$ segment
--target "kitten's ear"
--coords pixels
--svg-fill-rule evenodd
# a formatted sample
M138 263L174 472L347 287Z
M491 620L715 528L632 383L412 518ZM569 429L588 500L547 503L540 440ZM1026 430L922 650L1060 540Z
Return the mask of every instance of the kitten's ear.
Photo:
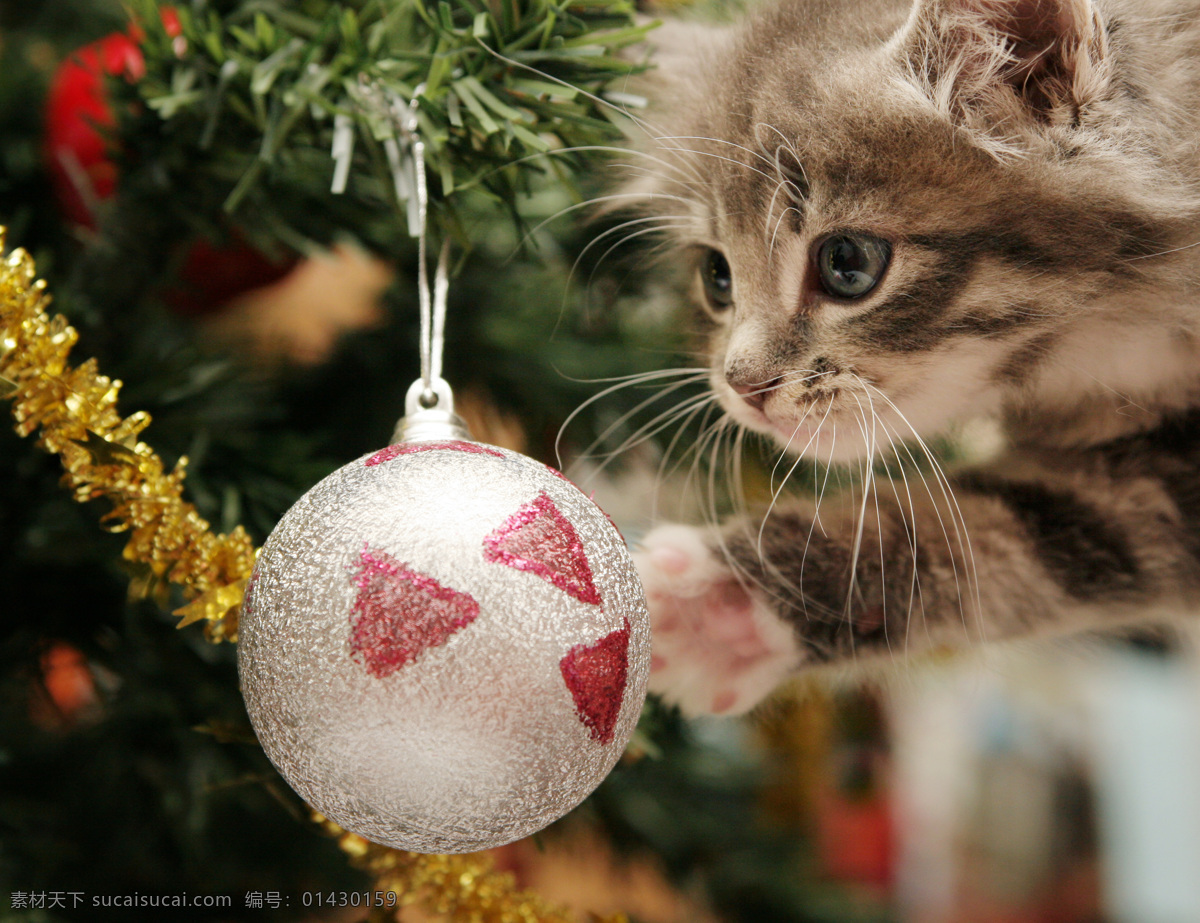
M905 48L913 76L930 99L946 114L977 129L991 123L1000 132L1012 129L1011 117L1024 115L1049 124L1074 124L1086 104L1104 95L1109 82L1107 30L1092 0L919 0L907 27Z

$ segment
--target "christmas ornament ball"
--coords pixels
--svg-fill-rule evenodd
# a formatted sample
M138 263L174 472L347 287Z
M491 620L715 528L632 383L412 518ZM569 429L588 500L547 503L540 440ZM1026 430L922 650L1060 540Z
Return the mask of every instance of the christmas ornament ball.
M594 789L618 760L639 716L649 667L650 637L643 591L621 536L602 511L559 473L524 455L458 439L400 443L350 463L320 482L293 506L266 541L249 584L239 629L238 660L242 691L252 723L268 756L294 789L321 814L376 843L419 852L466 852L497 846L527 836L568 812Z

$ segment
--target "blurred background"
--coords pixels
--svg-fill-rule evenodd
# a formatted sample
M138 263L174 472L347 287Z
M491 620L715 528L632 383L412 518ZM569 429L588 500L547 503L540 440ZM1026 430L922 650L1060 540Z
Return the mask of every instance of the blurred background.
M1156 634L987 651L889 669L870 682L797 684L748 719L691 721L652 701L626 759L585 805L539 837L495 852L496 864L547 898L586 913L622 910L644 923L1200 923L1200 660L1186 636ZM122 411L148 410L154 421L144 437L169 463L189 457L188 497L221 532L240 524L260 543L285 509L324 474L388 440L416 368L415 253L386 187L363 180L347 196L332 195L329 146L299 133L240 209L226 207L238 179L217 156L227 128L172 118L195 103L189 87L166 87L177 36L167 12L151 48L117 0L0 0L0 216L10 246L31 250L60 310L81 333L75 355L123 382ZM371 882L312 823L256 745L238 694L234 650L175 627L175 599L121 562L122 538L98 527L104 504L77 505L60 485L60 463L6 426L0 429L0 920L67 921L138 916L75 905L69 894L231 894L230 909L178 912L201 920L360 920L364 912L299 910L301 892L369 889ZM622 168L608 164L572 190L548 170L505 207L472 212L471 249L452 285L446 371L476 438L563 464L635 541L654 515L698 519L729 501L709 495L707 469L731 470L706 439L688 387L663 395L641 379L592 402L614 379L696 364L672 269L651 259L654 239L564 210L604 190ZM331 3L210 3L258 30L256 12L319 16ZM764 473L747 460L749 492ZM433 919L407 907L398 920ZM346 2L361 13L383 4Z

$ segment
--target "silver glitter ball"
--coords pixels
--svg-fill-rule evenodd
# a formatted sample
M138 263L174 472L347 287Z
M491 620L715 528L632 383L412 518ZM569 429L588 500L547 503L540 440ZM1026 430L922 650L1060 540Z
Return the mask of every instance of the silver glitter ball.
M467 441L401 443L348 464L319 483L291 508L267 540L250 581L239 629L238 662L243 696L262 747L292 787L319 813L374 842L417 852L467 852L502 845L537 831L572 809L596 787L618 760L640 714L649 666L650 636L643 591L621 536L599 508L557 472L523 455Z

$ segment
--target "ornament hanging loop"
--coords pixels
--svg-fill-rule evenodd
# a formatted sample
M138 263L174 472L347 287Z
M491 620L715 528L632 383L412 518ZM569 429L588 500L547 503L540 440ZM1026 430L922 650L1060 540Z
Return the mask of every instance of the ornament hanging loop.
M471 435L464 421L454 413L454 405L452 391L445 379L439 377L433 381L432 386L436 399L430 406L424 401L425 383L422 379L415 380L408 390L405 402L405 416L400 419L392 436L392 443L410 442L471 440Z
M418 99L424 90L422 83L407 104L393 94L390 101L390 113L397 128L407 156L395 158L393 165L398 196L408 200L410 232L414 231L418 241L418 290L420 310L420 344L421 376L408 390L405 405L405 416L397 425L392 441L419 441L445 439L471 439L462 419L454 415L452 390L442 375L449 280L450 240L444 239L440 248L432 290L428 278L427 234L428 222L428 187L424 157L425 146L419 132ZM411 184L406 168L411 165Z

